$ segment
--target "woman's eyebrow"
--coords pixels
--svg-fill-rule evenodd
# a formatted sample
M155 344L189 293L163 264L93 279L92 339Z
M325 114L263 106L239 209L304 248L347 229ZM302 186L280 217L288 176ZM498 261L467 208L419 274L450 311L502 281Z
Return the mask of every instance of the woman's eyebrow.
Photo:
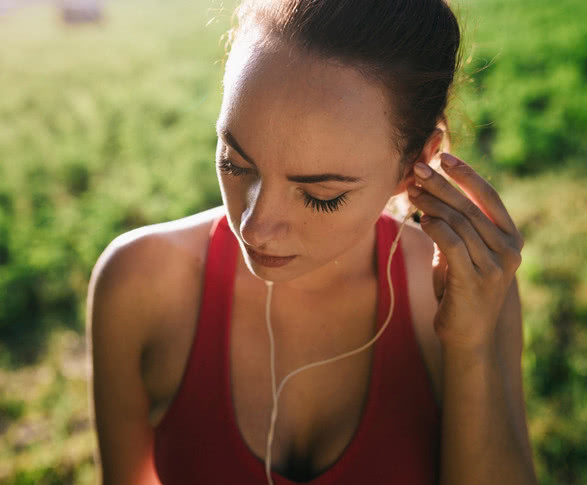
M329 181L348 182L354 183L363 181L363 179L359 177L330 173L326 173L322 174L302 175L286 175L286 177L289 181L301 183L317 183ZM219 128L217 132L218 137L222 139L224 143L232 147L245 160L252 165L256 167L256 164L252 158L246 154L235 138L227 128Z

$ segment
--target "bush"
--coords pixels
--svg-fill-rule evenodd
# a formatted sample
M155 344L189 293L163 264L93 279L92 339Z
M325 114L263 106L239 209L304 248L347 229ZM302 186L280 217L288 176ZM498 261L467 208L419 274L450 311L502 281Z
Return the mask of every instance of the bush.
M477 149L472 152L473 158L483 157L486 164L495 164L519 174L532 174L574 160L583 160L587 154L587 92L584 87L587 79L587 4L581 0L519 2L491 1L486 0L478 2L462 14L465 26L465 80L458 95L474 127L474 141Z

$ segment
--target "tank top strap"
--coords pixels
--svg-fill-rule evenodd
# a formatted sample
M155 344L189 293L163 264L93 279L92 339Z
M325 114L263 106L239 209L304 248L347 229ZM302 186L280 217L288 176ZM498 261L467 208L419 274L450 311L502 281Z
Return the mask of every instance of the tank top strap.
M212 466L212 462L219 464L224 456L231 456L231 451L227 445L227 438L231 430L228 417L231 411L229 397L226 392L227 387L228 343L233 287L237 258L238 243L232 234L225 215L214 220L211 226L205 266L198 322L187 362L178 392L159 424L155 427L154 462L161 483L176 485L186 483L187 478L197 473L203 477L203 483L213 483L217 473L217 466ZM208 458L209 467L202 467L203 456Z
M229 313L232 301L233 284L236 268L238 249L238 244L229 227L226 214L215 220L211 226L208 251L206 258L204 284L198 321L203 323L202 327L198 328L198 333L203 335L208 345L214 340L219 340L220 345L224 343L223 339L228 329L228 323ZM218 327L219 322L223 323L221 331Z
M384 348L382 370L379 376L381 380L381 394L378 403L387 407L386 413L375 413L380 416L395 414L417 417L411 425L416 435L437 428L440 418L440 410L436 404L427 370L424 363L422 352L418 343L411 314L408 287L408 274L406 268L405 254L401 239L391 261L391 272L394 295L394 305L393 314L389 326L382 336ZM386 274L386 267L390 249L399 229L400 223L387 214L383 212L377 223L379 236L378 243L379 290L382 319L386 319L390 302L390 292ZM399 392L404 394L403 399L396 399ZM406 409L411 405L416 405L415 409Z
M390 289L387 274L387 266L391 247L398 233L400 223L383 211L377 222L377 252L379 308L377 313L383 318L379 325L383 324L388 314L391 301ZM405 331L405 327L411 328L409 301L407 290L407 282L404 253L400 239L391 261L390 268L391 283L393 288L394 302L393 313L389 326L395 328L392 332L384 332L389 335L397 331Z
M225 355L228 342L232 300L233 285L236 269L238 244L231 231L227 221L226 214L214 220L211 226L208 249L206 260L198 323L197 333L189 360L187 372L192 372L189 366L201 370L206 369L206 382L223 382L225 373L223 368L218 365L218 356ZM193 383L198 385L198 380L186 381L187 386Z
M226 368L228 364L228 349L230 326L230 320L232 312L233 290L238 251L238 244L228 224L227 217L223 215L215 220L211 226L208 251L206 259L203 291L201 296L200 313L198 317L197 335L193 347L193 354L190 358L190 365L199 370L199 379L192 380L199 388L201 393L202 384L219 383L224 384L218 387L220 394L218 398L225 401L227 397L223 392L226 388L225 381L227 375Z

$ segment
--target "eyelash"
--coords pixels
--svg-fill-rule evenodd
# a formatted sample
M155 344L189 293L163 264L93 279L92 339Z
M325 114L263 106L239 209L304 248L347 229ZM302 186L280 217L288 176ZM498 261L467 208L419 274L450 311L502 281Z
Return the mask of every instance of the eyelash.
M304 196L305 200L304 205L306 207L311 206L313 211L332 212L338 210L342 204L346 203L347 199L345 193L333 199L325 200L315 198L304 192ZM227 174L235 176L239 176L248 174L250 170L239 167L235 165L228 159L222 158L217 163L220 170Z

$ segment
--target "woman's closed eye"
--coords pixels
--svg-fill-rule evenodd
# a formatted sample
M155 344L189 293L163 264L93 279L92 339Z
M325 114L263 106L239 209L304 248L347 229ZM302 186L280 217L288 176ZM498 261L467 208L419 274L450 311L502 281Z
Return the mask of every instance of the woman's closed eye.
M333 199L326 200L315 198L304 192L304 200L305 198L304 206L306 207L310 206L313 211L332 212L339 209L341 205L347 202L346 192ZM221 158L217 161L217 165L222 172L232 176L238 176L247 175L254 171L253 169L243 168L233 164L228 158Z

